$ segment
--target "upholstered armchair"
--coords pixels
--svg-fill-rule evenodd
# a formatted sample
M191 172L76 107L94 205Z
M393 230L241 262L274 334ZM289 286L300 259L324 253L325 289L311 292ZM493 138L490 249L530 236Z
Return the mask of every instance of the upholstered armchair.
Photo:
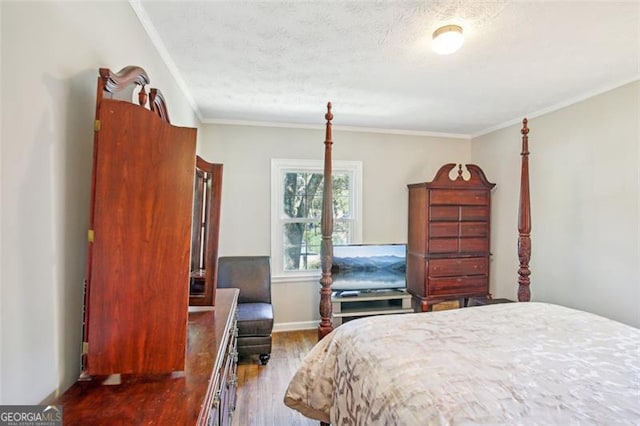
M270 357L272 345L273 313L271 299L270 256L234 256L232 257L220 257L218 261L218 270L217 287L222 288L236 288L240 289L238 304L238 318L237 322L238 330L237 348L240 356L244 356L258 354L262 365L266 365Z

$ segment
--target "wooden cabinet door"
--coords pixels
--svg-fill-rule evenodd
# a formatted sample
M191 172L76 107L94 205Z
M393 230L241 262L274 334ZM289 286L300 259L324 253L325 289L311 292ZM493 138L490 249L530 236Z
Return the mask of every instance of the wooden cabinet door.
M100 107L99 126L95 140L91 224L94 238L89 251L85 322L85 337L87 341L85 373L92 375L119 373L157 373L184 370L188 307L188 290L196 140L196 129L172 126L143 108L126 102L104 99Z

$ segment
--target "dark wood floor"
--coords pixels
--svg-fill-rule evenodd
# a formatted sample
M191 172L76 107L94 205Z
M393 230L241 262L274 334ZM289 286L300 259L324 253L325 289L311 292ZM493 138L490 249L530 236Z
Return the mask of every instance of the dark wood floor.
M274 333L273 338L271 359L266 366L261 366L257 357L240 358L238 364L238 377L237 406L233 422L233 426L305 426L309 425L318 426L319 422L308 419L297 412L285 406L283 402L284 394L290 380L304 357L317 341L317 330L310 330Z

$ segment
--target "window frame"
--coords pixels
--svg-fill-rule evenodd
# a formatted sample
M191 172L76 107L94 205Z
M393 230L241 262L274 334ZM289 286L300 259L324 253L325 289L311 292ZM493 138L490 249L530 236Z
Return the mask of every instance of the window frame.
M283 205L284 189L283 185L285 173L324 173L324 165L322 160L296 159L271 159L271 258L272 282L288 282L311 281L320 278L321 270L301 271L285 271L283 267L283 229L285 224L291 222L284 215ZM357 244L362 242L362 171L363 167L361 161L334 160L332 167L332 175L345 173L350 175L351 208L352 218L350 226L351 244Z

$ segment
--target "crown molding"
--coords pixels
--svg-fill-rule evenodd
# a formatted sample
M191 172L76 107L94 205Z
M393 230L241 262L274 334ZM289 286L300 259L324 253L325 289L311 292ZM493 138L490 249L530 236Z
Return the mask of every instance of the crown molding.
M522 119L525 117L528 119L534 118L551 113L578 103L626 85L640 80L640 75L637 75L629 79L622 80L617 83L608 85L586 92L581 95L534 112L522 115L522 116L485 129L477 133L471 135L471 139L474 139L492 132L514 125L522 123Z
M129 4L138 18L165 65L166 65L170 73L173 77L193 110L200 121L203 122L203 116L183 77L164 44L142 4L140 0L129 0Z
M343 126L332 124L333 130L366 133L374 133L398 135L419 136L461 139L470 140L472 135L464 134L442 133L437 132L419 131L392 129L372 128L355 126ZM227 125L267 127L271 127L295 129L325 130L325 123L315 124L296 123L274 122L253 121L245 120L217 119L203 119L202 124Z

